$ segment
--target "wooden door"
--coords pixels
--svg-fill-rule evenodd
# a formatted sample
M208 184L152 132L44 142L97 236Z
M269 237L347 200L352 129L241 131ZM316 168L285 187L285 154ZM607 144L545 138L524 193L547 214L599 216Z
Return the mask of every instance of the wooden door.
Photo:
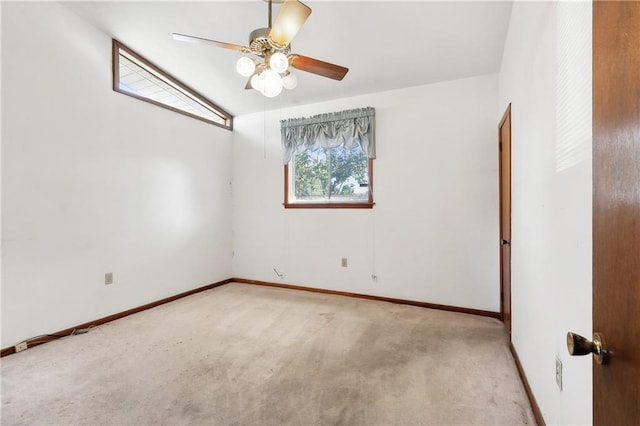
M593 395L594 425L640 425L640 103L640 2L630 1L613 2L596 0L593 5L593 331L603 334L610 353L609 365L593 364Z
M500 209L500 239L501 253L500 257L501 277L501 317L509 334L509 339L511 342L511 248L511 105L509 104L499 124L499 187Z

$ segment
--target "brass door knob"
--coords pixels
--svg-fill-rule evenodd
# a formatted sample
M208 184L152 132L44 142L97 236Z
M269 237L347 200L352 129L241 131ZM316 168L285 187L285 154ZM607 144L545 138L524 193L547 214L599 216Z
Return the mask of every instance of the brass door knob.
M570 355L575 356L586 355L592 352L595 360L598 364L605 365L608 363L609 353L606 346L604 338L601 334L597 332L593 334L593 341L589 341L587 338L571 332L567 332L567 348Z

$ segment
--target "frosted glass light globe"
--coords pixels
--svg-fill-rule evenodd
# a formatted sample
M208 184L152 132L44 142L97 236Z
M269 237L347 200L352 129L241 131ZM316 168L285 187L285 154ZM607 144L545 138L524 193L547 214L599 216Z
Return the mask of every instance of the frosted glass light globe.
M283 87L288 90L296 89L297 85L297 79L296 75L290 72L288 72L282 79Z
M269 60L269 64L271 69L278 73L284 73L288 69L289 63L287 56L280 52L275 52L277 53L272 54Z
M265 82L265 72L261 72L261 73L253 75L251 79L251 86L255 89L259 91L260 93L264 94Z
M278 73L273 70L269 69L262 74L264 77L264 96L271 98L276 96L280 94L282 90L283 86L282 79Z
M254 72L256 67L254 62L251 58L247 57L242 57L238 59L236 65L236 69L238 73L242 76L247 77L251 76Z

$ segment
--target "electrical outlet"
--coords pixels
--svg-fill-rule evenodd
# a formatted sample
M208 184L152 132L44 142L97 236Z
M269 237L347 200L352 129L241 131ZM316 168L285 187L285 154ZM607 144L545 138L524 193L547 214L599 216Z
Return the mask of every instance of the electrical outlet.
M347 258L342 258L341 261L341 265L342 267L346 267L348 266L348 262Z
M562 391L563 387L562 380L562 362L559 357L556 357L555 372L555 379L558 386L561 391Z
M28 345L26 341L19 343L16 345L15 346L15 351L16 353L19 352L26 350L28 347Z
M109 285L113 283L113 273L111 272L107 273L105 273L105 285Z

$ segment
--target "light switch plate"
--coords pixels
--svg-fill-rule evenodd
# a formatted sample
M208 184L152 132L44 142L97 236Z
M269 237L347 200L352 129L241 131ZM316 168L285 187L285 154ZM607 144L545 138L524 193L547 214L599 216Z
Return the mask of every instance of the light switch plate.
M556 357L555 372L555 376L556 382L560 390L562 391L563 387L562 380L562 362L559 357Z

